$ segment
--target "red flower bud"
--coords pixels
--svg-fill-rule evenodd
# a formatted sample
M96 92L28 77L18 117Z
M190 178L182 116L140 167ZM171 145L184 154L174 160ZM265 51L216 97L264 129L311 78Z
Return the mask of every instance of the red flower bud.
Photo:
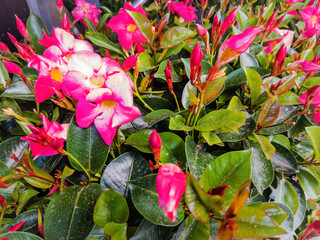
M230 13L225 19L222 24L219 32L219 36L222 36L226 31L233 23L236 17L237 11L239 7L236 8L230 12Z
M65 12L62 22L62 24L61 28L66 31L69 32L70 32L70 26L69 21Z
M19 76L24 75L21 69L17 64L3 60L3 63L8 72L11 73L19 75Z
M206 55L209 56L210 54L209 36L209 34L206 28L199 24L196 24L196 26L197 32L200 37L205 44L206 48Z
M167 66L166 66L164 71L166 79L170 93L173 93L172 76L172 71L171 64L168 58L167 60Z
M196 78L197 73L203 58L203 55L202 50L200 46L199 42L197 42L196 46L193 48L190 59L190 81L193 82Z
M154 129L151 134L148 141L151 149L154 155L155 161L158 163L160 160L160 156L161 150L162 140L160 136L156 130Z
M59 11L61 11L63 7L63 1L61 0L56 0L57 7Z
M26 221L26 220L23 221L18 223L11 227L7 232L7 233L11 232L15 232L19 230Z
M22 36L28 40L30 43L30 39L28 31L25 25L21 20L21 19L18 18L17 15L15 15L17 27Z
M121 67L123 71L124 70L126 72L130 70L132 68L136 66L138 56L138 52L137 54L130 56L124 60L124 61Z
M7 52L5 53L10 53L10 51L6 44L1 42L0 43L0 51Z
M156 178L156 186L159 197L159 206L163 208L165 213L165 216L169 217L172 222L175 222L176 217L177 213L177 209L182 196L186 188L187 178L179 167L171 163L167 163L160 167L158 174Z
M7 33L10 40L14 45L17 43L17 39L12 35L13 34Z

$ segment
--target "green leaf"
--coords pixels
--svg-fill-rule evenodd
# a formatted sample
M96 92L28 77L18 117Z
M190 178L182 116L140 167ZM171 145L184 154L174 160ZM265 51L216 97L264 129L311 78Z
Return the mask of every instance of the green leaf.
M15 153L18 158L20 159L22 156L25 149L28 145L28 141L21 140L21 138L19 137L12 137L0 143L0 160L9 168L13 168L17 163L9 156L14 153Z
M319 140L320 136L320 127L314 126L309 127L305 128L311 139L314 150L316 160L319 162L320 162L320 144Z
M207 191L212 188L220 186L229 185L230 187L226 189L226 190L222 198L226 201L232 201L238 190L241 184L246 181L250 178L251 169L250 164L252 150L251 149L244 151L229 152L218 157L207 166L202 175L200 179L200 183L206 192Z
M143 99L149 106L155 110L166 109L172 110L176 109L176 108L171 101L167 100L166 98L162 98L157 96L151 95L153 96L144 96ZM138 101L137 104L139 104L146 109L141 103L141 102Z
M177 54L180 53L180 52L183 48L185 46L185 42L182 42L177 45L171 48L169 48L167 52L163 58L164 59L170 58L169 57Z
M204 60L201 63L202 70L201 74L203 75L201 76L206 76L209 72L212 67L212 65L208 62ZM190 58L186 59L185 58L181 58L181 60L184 65L187 77L188 76L190 76L190 70L191 72L190 65Z
M290 150L290 141L286 136L282 135L274 135L273 137L272 135L272 140L270 141L278 143L279 144Z
M1 97L5 97L23 100L30 101L35 101L35 97L34 96L27 86L23 81L18 81L11 84L10 84L6 90L1 94Z
M83 21L86 23L87 27L86 25L87 32L98 32L95 26L90 19L86 18L83 18Z
M274 170L271 161L268 160L262 150L260 145L258 143L254 142L252 143L253 149L251 157L251 178L258 192L262 195L263 191L272 183L274 176Z
M299 207L299 200L298 196L296 192L290 183L284 179L281 179L279 182L278 188L277 189L277 193L275 199L275 201L286 205L292 210L293 214L296 214Z
M259 67L259 64L257 60L254 55L246 52L245 52L240 55L240 60L241 66L242 68L253 67Z
M243 206L239 211L236 218L232 220L237 224L238 224L239 228L233 232L233 238L255 238L259 239L268 238L278 235L284 234L287 232L277 224L277 222L270 217L262 210L253 207Z
M152 130L148 129L144 129L142 130L137 132L130 135L127 139L126 144L136 148L137 149L142 152L149 153L153 153L149 145L149 144L148 140L152 132Z
M212 132L201 132L201 137L203 137L206 142L207 142L209 146L211 146L215 144L220 146L224 146L224 144L218 136L218 135ZM228 134L227 132L226 134Z
M27 204L29 200L38 194L39 194L39 192L31 188L28 188L19 194L18 206L16 214L19 215L22 210L26 204Z
M177 130L188 131L186 132L193 130L193 128L194 127L185 125L185 119L180 115L175 115L170 117L169 128L171 130Z
M205 102L213 100L217 97L218 97L220 93L221 93L225 82L227 78L226 76L220 78L210 82L209 83L206 88L204 94L204 99L203 101Z
M33 234L37 234L38 232L38 211L37 209L33 209L24 212L20 214L12 220L8 226L7 227L5 231L7 231L12 227L17 224L25 220L27 220L26 221L19 230L19 231L24 232L28 232Z
M241 29L242 31L250 26L250 22L245 10L244 10L240 7L237 12L236 17L237 21L240 23Z
M122 53L121 47L109 40L106 36L101 33L90 32L86 32L88 33L84 36L88 39L93 43L101 47L105 48L121 55L123 55L123 51Z
M17 231L19 232L13 232L0 234L0 238L3 239L9 238L7 239L11 240L43 240L42 238L36 235L29 233L25 232L21 232Z
M46 189L51 187L52 185L52 183L50 183L44 180L34 177L24 177L25 180L31 185L37 188L39 188ZM52 182L54 182L54 178L51 175L44 171L39 169L33 168L33 173L39 176Z
M150 169L150 166L145 158L135 152L126 152L115 159L109 164L103 173L101 179L100 184L103 190L108 190L106 189L112 188L123 196L128 197L129 190L126 181L131 180L136 180L140 178L145 175L152 173Z
M154 76L155 78L159 78L165 81L166 81L165 73L164 72L165 68L167 65L167 60L165 60L161 62L157 71ZM174 66L171 62L172 70L172 82L175 83L180 82L182 79L177 73L175 70Z
M156 174L152 174L141 178L137 180L133 181L126 181L130 189L133 204L141 215L146 219L151 222L157 225L168 226L175 226L182 222L184 218L184 211L180 204L178 208L176 220L173 224L168 217L165 217L163 209L158 205L158 199L159 197L156 190L156 181L155 183Z
M275 171L284 173L285 174L293 174L298 172L298 166L297 161L293 154L286 148L279 144L275 143L273 143L273 145L276 149L276 151L274 155L270 158L271 161Z
M7 83L9 83L10 76L9 76L8 72L5 67L2 61L0 61L0 87L3 86L1 87L5 88L7 87Z
M46 48L38 43L39 40L43 38L43 29L47 34L48 32L45 26L45 25L41 19L41 18L36 15L35 15L33 11L30 11L30 15L28 19L27 20L26 26L32 43L33 44L33 48L38 54L42 54L43 52Z
M67 188L62 192L56 194L50 202L46 210L44 218L44 235L46 240L63 239L67 239L82 240L89 234L94 224L93 221L93 212L96 200L101 193L101 187L97 184L91 184L87 186L72 186Z
M259 97L261 92L262 79L258 72L249 68L244 67L246 68L243 69L247 79L247 84L250 90L251 105L253 105Z
M111 237L111 240L126 240L127 238L127 233L126 235L127 229L127 225L126 223L120 224L112 222L108 222L104 227L104 231L106 235Z
M138 57L137 61L141 62L140 63L139 70L139 72L142 72L150 70L156 68L155 64L151 56L146 51L139 54Z
M197 146L192 137L188 135L186 138L185 143L186 154L189 170L192 175L198 180L199 180L202 174L206 167L209 163L210 162L214 160L214 157L210 154L209 153L202 150Z
M283 94L279 95L278 98L280 105L281 106L294 105L298 105L302 103L298 100L299 98L300 97L296 94L290 91L288 91Z
M66 179L67 178L72 175L75 171L74 169L71 169L67 166L65 166L62 173L61 178L61 182L60 191L62 191L64 187L64 183Z
M234 111L226 109L222 109L218 110L215 110L210 112L200 119L199 120L195 128L196 130L201 131L212 131L217 130L220 128L228 126L228 124L233 123L238 123L242 125L244 125L246 120L246 113L244 112Z
M197 181L190 172L186 172L187 180L187 184L185 192L185 201L190 211L195 218L200 222L204 224L208 224L210 219L209 216L209 212L217 212L222 210L224 202L221 196L217 195L211 195L204 191L203 189Z
M268 160L275 154L276 150L275 148L266 137L262 135L258 135L254 133L254 136L258 142L261 148L261 149L265 155Z
M124 197L113 189L109 189L101 194L98 199L94 209L93 219L95 224L99 226L103 226L109 222L121 223L125 223L128 220L129 216L129 209L126 201Z
M280 112L280 104L277 95L276 95L268 101L264 107L262 109L258 117L257 121L257 125L262 127L266 127L271 125L278 119Z
M129 239L132 240L143 240L158 239L165 240L169 239L170 236L173 228L169 227L165 227L160 225L156 225L150 222L145 219L143 219L140 224L134 236Z
M72 155L83 165L85 169L93 173L94 174L99 172L103 167L107 159L110 147L104 141L98 132L93 124L87 128L80 128L76 123L75 117L73 117L70 124L68 132L67 143L67 148L68 152ZM83 171L81 167L70 158L68 158L73 168L80 171Z
M126 10L126 11L131 17L136 24L139 29L141 33L146 39L149 43L152 43L153 39L153 35L152 26L149 20L139 12L130 11Z
M94 226L89 234L86 238L85 240L105 240L106 236L107 237L104 232L104 228L96 225L94 225Z
M161 109L159 110L158 110L151 112L144 116L143 120L147 123L149 127L150 127L156 123L168 118L172 115L174 114L174 112L170 110L166 109Z
M301 186L308 196L309 198L313 199L317 199L319 195L320 189L320 184L316 177L306 168L299 167L299 173L296 174L297 177Z
M210 237L210 225L201 223L194 218L191 214L179 227L175 236L174 240L199 240L209 239Z
M171 132L165 132L159 134L162 140L161 155L161 162L164 163L172 163L177 164L179 161L181 165L184 165L186 161L185 150L185 145L183 140L177 135Z
M195 35L195 32L186 28L182 27L171 27L164 33L161 39L160 46L162 48L170 48L175 46L179 44L188 38Z

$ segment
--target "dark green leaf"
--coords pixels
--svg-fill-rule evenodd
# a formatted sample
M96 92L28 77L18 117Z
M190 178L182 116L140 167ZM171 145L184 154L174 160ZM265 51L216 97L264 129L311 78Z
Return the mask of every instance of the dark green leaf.
M210 233L210 225L208 224L204 224L197 221L193 216L194 215L191 215L187 218L186 218L184 222L180 225L178 230L175 236L174 240L200 240L209 239Z
M257 60L254 55L246 52L244 52L244 53L240 55L240 60L241 66L242 68L253 67L259 67L259 64Z
M97 30L95 26L90 19L86 18L81 19L86 23L87 32L97 32Z
M171 227L165 227L160 225L156 225L150 222L145 219L143 219L138 228L135 234L130 240L143 240L158 239L165 240L169 239L170 235L171 235L172 229Z
M152 174L141 178L137 180L133 181L128 181L127 183L130 189L133 203L136 208L143 217L149 221L157 225L168 226L175 226L182 222L184 218L184 211L180 204L178 208L176 220L173 224L170 219L164 215L164 211L158 204L158 195L156 189L156 185L155 181L156 175Z
M300 167L299 169L299 173L296 173L296 175L298 179L300 184L308 196L308 197L312 199L316 199L318 197L320 190L320 185L318 180L317 179L308 169Z
M11 233L6 233L0 234L0 238L3 239L9 238L7 239L11 240L43 240L42 238L36 235L30 233L24 232L9 232Z
M85 169L95 174L100 171L103 167L107 159L109 151L110 146L106 145L106 144L98 132L93 124L87 128L80 128L76 123L75 117L73 117L69 127L67 141L67 148L68 152L72 155L83 165ZM70 163L76 170L83 171L81 167L70 158L69 159Z
M18 207L16 213L18 216L22 210L26 204L27 204L29 200L38 194L39 194L39 192L31 188L29 188L19 193Z
M193 127L185 125L185 119L180 115L175 115L170 117L169 128L171 130L177 130L188 131L186 132L193 130Z
M164 33L161 39L160 46L162 48L170 48L175 46L179 44L188 38L195 35L195 32L186 28L182 27L171 27Z
M22 156L25 149L28 145L28 142L23 140L22 141L20 137L13 137L11 138L6 140L1 143L0 144L0 160L4 163L5 163L8 168L12 168L12 167L16 166L17 163L9 156L14 153L15 153L18 158L20 159Z
M168 118L172 115L174 114L174 112L170 110L166 109L160 109L162 110L158 110L151 112L144 116L143 120L147 123L149 127L150 127L156 123Z
M108 222L104 227L104 231L107 236L111 237L111 240L126 240L127 238L127 225L126 223L120 224L112 222Z
M148 153L152 153L152 151L149 145L149 144L148 140L152 132L153 131L149 129L146 129L139 131L129 136L126 142L126 144L127 144L136 148L140 151L143 152Z
M96 225L101 226L103 226L109 222L122 223L124 223L128 220L129 216L129 209L126 201L124 197L113 189L109 189L101 194L98 199L94 210L93 219Z
M12 116L6 116L3 111L3 109L7 109L9 107L16 113L20 115L22 114L22 112L19 106L15 100L11 98L3 98L0 104L0 121L6 120L8 119L15 118Z
M161 155L161 162L164 163L172 163L177 164L179 161L182 166L186 162L185 149L185 145L183 140L177 135L171 132L165 132L159 134L162 140Z
M42 54L45 49L45 47L39 44L38 41L43 38L43 29L47 34L48 32L41 18L36 15L31 10L29 18L28 17L26 25L32 44L33 44L33 48L38 54Z
M35 97L34 96L27 86L23 81L17 81L10 85L9 86L1 95L1 97L5 97L23 100L30 101L35 101Z
M90 32L85 35L85 37L88 39L93 43L99 46L107 49L117 53L121 55L123 54L121 47L109 40L106 36L101 33Z
M297 172L298 172L297 160L296 159L292 153L286 148L279 144L275 143L273 143L273 145L276 149L276 151L274 155L270 158L271 161L275 171L281 172L287 174L293 174Z
M290 183L285 180L286 179L281 179L278 186L277 193L275 199L275 201L286 205L291 209L294 214L296 214L299 207L299 200L298 196L296 192Z
M50 202L46 210L44 220L44 235L46 240L64 239L69 240L67 239L81 240L85 238L90 232L94 225L93 220L93 212L96 200L101 193L101 187L97 184L91 184L87 186L72 186L65 189L60 193L54 196L54 197Z
M85 240L105 240L106 236L107 237L104 232L104 228L96 225L94 225L94 226L89 234Z
M147 160L137 153L133 152L126 152L115 159L109 164L105 170L102 175L100 184L103 190L108 190L106 189L112 188L126 198L128 195L128 189L126 181L131 180L136 180L143 176L151 173L150 166L147 161Z

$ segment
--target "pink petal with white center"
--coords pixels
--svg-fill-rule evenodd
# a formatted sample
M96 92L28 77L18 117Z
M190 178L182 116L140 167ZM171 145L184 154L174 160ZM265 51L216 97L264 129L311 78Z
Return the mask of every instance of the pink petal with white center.
M73 50L74 44L74 40L75 40L72 34L60 28L54 28L52 35L57 41L56 45L58 46L63 53L67 53Z
M30 67L34 68L40 72L42 71L46 71L49 67L55 63L51 61L51 60L40 55L33 55L30 60L28 64L28 67Z
M117 104L115 108L115 112L114 116L112 120L112 126L110 127L116 127L130 122L134 120L141 115L141 113L139 109L137 107L133 106L129 108L130 107L126 107L119 105L121 104Z
M64 80L64 85L68 92L72 97L79 101L80 99L85 98L86 94L85 95L86 90L89 90L89 80L87 76L77 71L69 71L65 76L63 82Z
M56 46L52 46L50 47L44 51L43 56L44 57L51 60L51 61L55 62L60 61L63 56L63 54L60 49Z
M98 116L103 113L103 109L100 108L98 104L94 104L87 101L83 99L81 99L78 103L75 115L76 117L76 122L80 127L85 128L89 127L94 121L96 118Z
M111 125L111 121L114 113L112 108L110 108L101 115L95 119L94 124L97 130L107 145L111 145L117 130L117 127L112 128Z
M86 100L90 102L99 103L103 102L104 101L112 100L111 97L113 94L111 90L107 88L98 88L93 90L86 96Z
M53 137L57 138L62 139L60 136L60 133L64 132L65 129L61 126L58 122L54 121L51 126L50 129L48 129L47 133L50 137L55 138ZM66 138L63 139L66 140Z
M93 51L93 49L92 45L88 42L83 40L75 39L74 45L74 49L73 49L75 52L80 51Z
M70 56L70 59L68 65L69 71L77 71L82 73L88 77L88 78L100 69L101 65L101 56L93 52L87 51L81 51L75 53Z

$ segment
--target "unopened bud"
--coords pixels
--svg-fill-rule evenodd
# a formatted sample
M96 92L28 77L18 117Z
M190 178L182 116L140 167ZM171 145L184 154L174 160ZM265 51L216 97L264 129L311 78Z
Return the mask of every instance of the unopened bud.
M166 66L164 71L166 79L170 93L173 93L172 76L172 71L171 64L168 58L167 60L167 66Z
M201 47L198 41L197 43L193 49L191 54L190 61L190 81L193 82L196 78L197 73L203 58L203 55Z
M154 155L154 158L157 164L159 163L161 158L160 154L161 152L162 140L160 136L156 130L154 129L151 134L148 141L151 149Z
M136 55L128 56L130 57L126 58L121 67L123 71L124 70L126 72L130 70L132 68L136 66L137 62L138 54L134 54Z
M205 44L206 48L206 55L209 56L210 54L209 36L209 34L206 28L199 24L196 24L196 26L197 32L200 37Z
M137 61L136 64L134 71L134 74L133 75L136 80L138 78L140 63L140 61Z
M21 19L18 18L17 15L15 15L17 27L22 36L28 40L30 43L30 39L28 31L25 25L21 20Z
M61 28L66 31L69 32L70 32L70 26L68 18L66 13L65 13L62 21L62 25Z

